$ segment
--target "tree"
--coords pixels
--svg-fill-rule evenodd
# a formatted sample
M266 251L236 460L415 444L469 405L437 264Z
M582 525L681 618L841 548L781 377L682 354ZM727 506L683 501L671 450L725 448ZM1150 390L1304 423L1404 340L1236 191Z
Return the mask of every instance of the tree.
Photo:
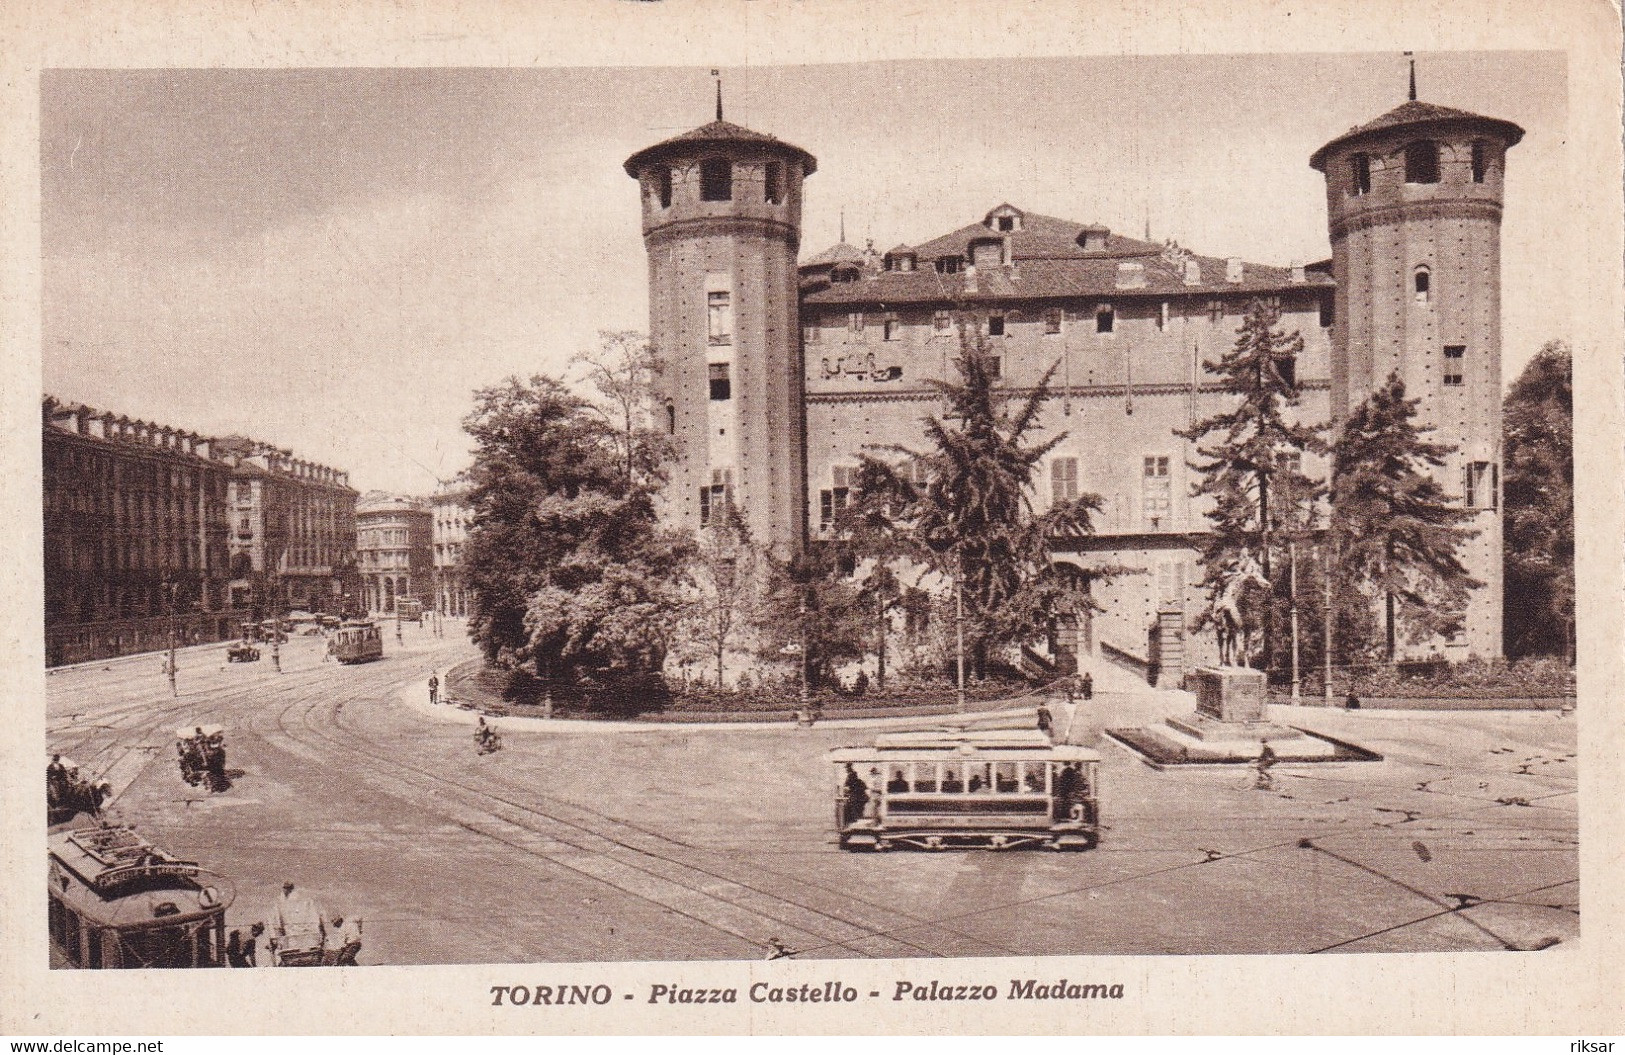
M685 660L702 658L714 661L717 687L725 686L725 663L728 652L742 648L761 626L764 601L764 557L734 506L726 504L717 519L699 533L699 541L690 554L690 580L682 617L683 643L679 650Z
M836 665L863 656L868 624L858 585L849 573L853 565L849 551L841 544L819 543L785 559L770 558L767 591L758 645L764 659L797 654L803 681L810 689L832 682Z
M1411 642L1459 632L1469 590L1482 585L1470 576L1458 556L1459 546L1477 533L1460 525L1474 515L1446 493L1433 475L1455 448L1425 440L1430 429L1414 424L1417 400L1406 398L1404 385L1397 372L1347 416L1332 447L1331 534L1337 571L1345 586L1342 598L1362 597L1367 605L1382 601L1384 625L1383 655L1391 663L1397 654L1399 606L1403 602Z
M655 405L655 390L664 366L645 336L636 331L599 331L600 348L576 355L572 361L582 368L586 380L592 385L597 396L586 405L609 425L625 488L656 483L662 474L661 469L672 452L666 433L650 424L650 414Z
M1531 360L1507 396L1504 404L1503 485L1505 574L1504 636L1507 655L1562 654L1572 662L1575 629L1572 357L1567 343L1551 340Z
M1303 456L1325 451L1320 428L1299 423L1290 409L1297 405L1296 364L1304 346L1300 335L1279 330L1280 310L1274 303L1256 298L1248 306L1234 345L1217 361L1204 361L1204 369L1223 378L1223 389L1239 398L1232 407L1175 433L1196 444L1199 459L1190 463L1199 476L1192 497L1206 497L1212 502L1206 515L1213 529L1198 541L1210 603L1201 625L1219 619L1222 599L1234 588L1233 571L1255 559L1270 586L1262 595L1271 599L1280 588L1275 581L1281 532L1302 532L1310 526L1319 486L1302 471ZM1273 599L1256 602L1263 612L1242 611L1242 617L1263 623L1266 666L1275 663Z
M1066 433L1037 444L1027 440L1039 420L1056 367L1052 365L1029 395L1018 401L1001 389L985 340L961 324L956 382L932 382L947 404L946 413L923 422L930 449L922 453L896 446L879 449L900 461L894 463L868 454L861 457L854 502L838 522L862 555L884 561L903 559L935 569L963 590L969 655L975 675L984 676L992 649L1037 636L1061 604L1086 604L1067 579L1050 574L1049 540L1092 533L1091 515L1101 509L1100 497L1086 493L1036 514L1031 501L1035 472Z
M466 550L475 603L469 632L490 661L551 677L598 671L627 672L658 670L671 638L672 595L685 550L683 541L656 529L651 479L627 478L621 439L607 421L557 380L537 375L525 383L516 378L478 391L464 426L475 442L474 462L468 474L474 521Z

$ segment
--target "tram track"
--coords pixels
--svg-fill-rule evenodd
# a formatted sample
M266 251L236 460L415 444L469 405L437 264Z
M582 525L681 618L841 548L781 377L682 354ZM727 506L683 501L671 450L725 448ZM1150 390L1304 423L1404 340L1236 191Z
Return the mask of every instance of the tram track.
M881 909L891 918L881 921L853 919L850 913L811 905L662 852L660 848L628 842L612 817L566 816L556 803L550 810L468 783L403 764L391 756L335 738L315 720L320 702L300 714L303 735L287 728L287 714L299 705L286 707L277 720L287 735L308 750L318 746L368 762L367 779L384 790L489 838L766 949L768 937L778 937L795 948L836 948L856 955L882 958L1016 954L1014 950L965 935L938 931L931 945L899 937L891 931L930 927L932 921Z

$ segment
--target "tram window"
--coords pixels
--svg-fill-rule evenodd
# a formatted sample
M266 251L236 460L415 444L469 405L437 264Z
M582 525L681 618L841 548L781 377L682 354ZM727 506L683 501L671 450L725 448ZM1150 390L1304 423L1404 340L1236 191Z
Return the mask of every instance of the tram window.
M936 763L928 762L915 763L914 791L921 793L934 793L938 791L938 768Z
M962 767L957 763L947 763L944 768L941 791L945 793L959 793L965 791L965 786L962 776Z
M1000 793L1012 793L1018 791L1019 785L1017 774L1018 762L1001 762L994 765L995 790Z
M88 954L84 962L87 968L98 969L103 967L102 956L102 933L98 930L93 928L88 931ZM77 931L77 920L72 930Z
M1025 790L1031 793L1044 793L1046 789L1045 770L1044 762L1027 762L1022 764Z
M992 789L991 782L990 766L986 763L972 763L967 766L968 774L966 785L967 792L974 793L990 793Z
M910 789L907 769L906 765L896 764L890 767L890 776L887 782L886 789L887 793L907 793Z

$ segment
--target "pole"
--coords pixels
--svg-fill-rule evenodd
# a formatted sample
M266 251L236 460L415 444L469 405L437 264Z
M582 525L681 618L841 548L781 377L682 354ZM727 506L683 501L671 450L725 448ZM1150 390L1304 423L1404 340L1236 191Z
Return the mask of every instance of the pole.
M966 710L965 689L965 656L964 647L962 570L959 566L957 547L955 553L955 571L954 575L955 593L956 666L957 670L956 685L956 710L961 713Z
M170 618L169 622L168 645L167 676L173 697L178 697L177 680L177 670L176 637L177 631L176 594L177 584L173 582L166 582Z
M800 584L799 622L800 702L805 713L809 701L810 691L808 675L807 634L807 616L808 608L806 590L806 584Z
M1325 549L1322 562L1324 595L1323 610L1323 691L1326 704L1330 705L1333 697L1332 680L1332 662L1333 618L1331 601L1330 544Z
M1290 615L1292 646L1292 668L1291 699L1294 707L1300 704L1300 657L1299 616L1297 599L1296 550L1295 540L1289 540L1289 564Z

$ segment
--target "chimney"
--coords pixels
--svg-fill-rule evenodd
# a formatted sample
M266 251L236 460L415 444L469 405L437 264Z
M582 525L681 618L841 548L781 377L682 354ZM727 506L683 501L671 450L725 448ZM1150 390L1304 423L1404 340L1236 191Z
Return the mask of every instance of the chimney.
M976 266L968 262L963 269L965 280L964 292L973 294L979 292Z
M1291 263L1290 282L1294 284L1302 284L1306 281L1305 266L1301 260L1293 260Z
M1190 259L1185 262L1184 269L1184 285L1199 285L1203 283L1200 263L1194 259Z
M1238 284L1244 280L1244 268L1243 261L1236 257L1227 258L1225 279L1227 283Z

